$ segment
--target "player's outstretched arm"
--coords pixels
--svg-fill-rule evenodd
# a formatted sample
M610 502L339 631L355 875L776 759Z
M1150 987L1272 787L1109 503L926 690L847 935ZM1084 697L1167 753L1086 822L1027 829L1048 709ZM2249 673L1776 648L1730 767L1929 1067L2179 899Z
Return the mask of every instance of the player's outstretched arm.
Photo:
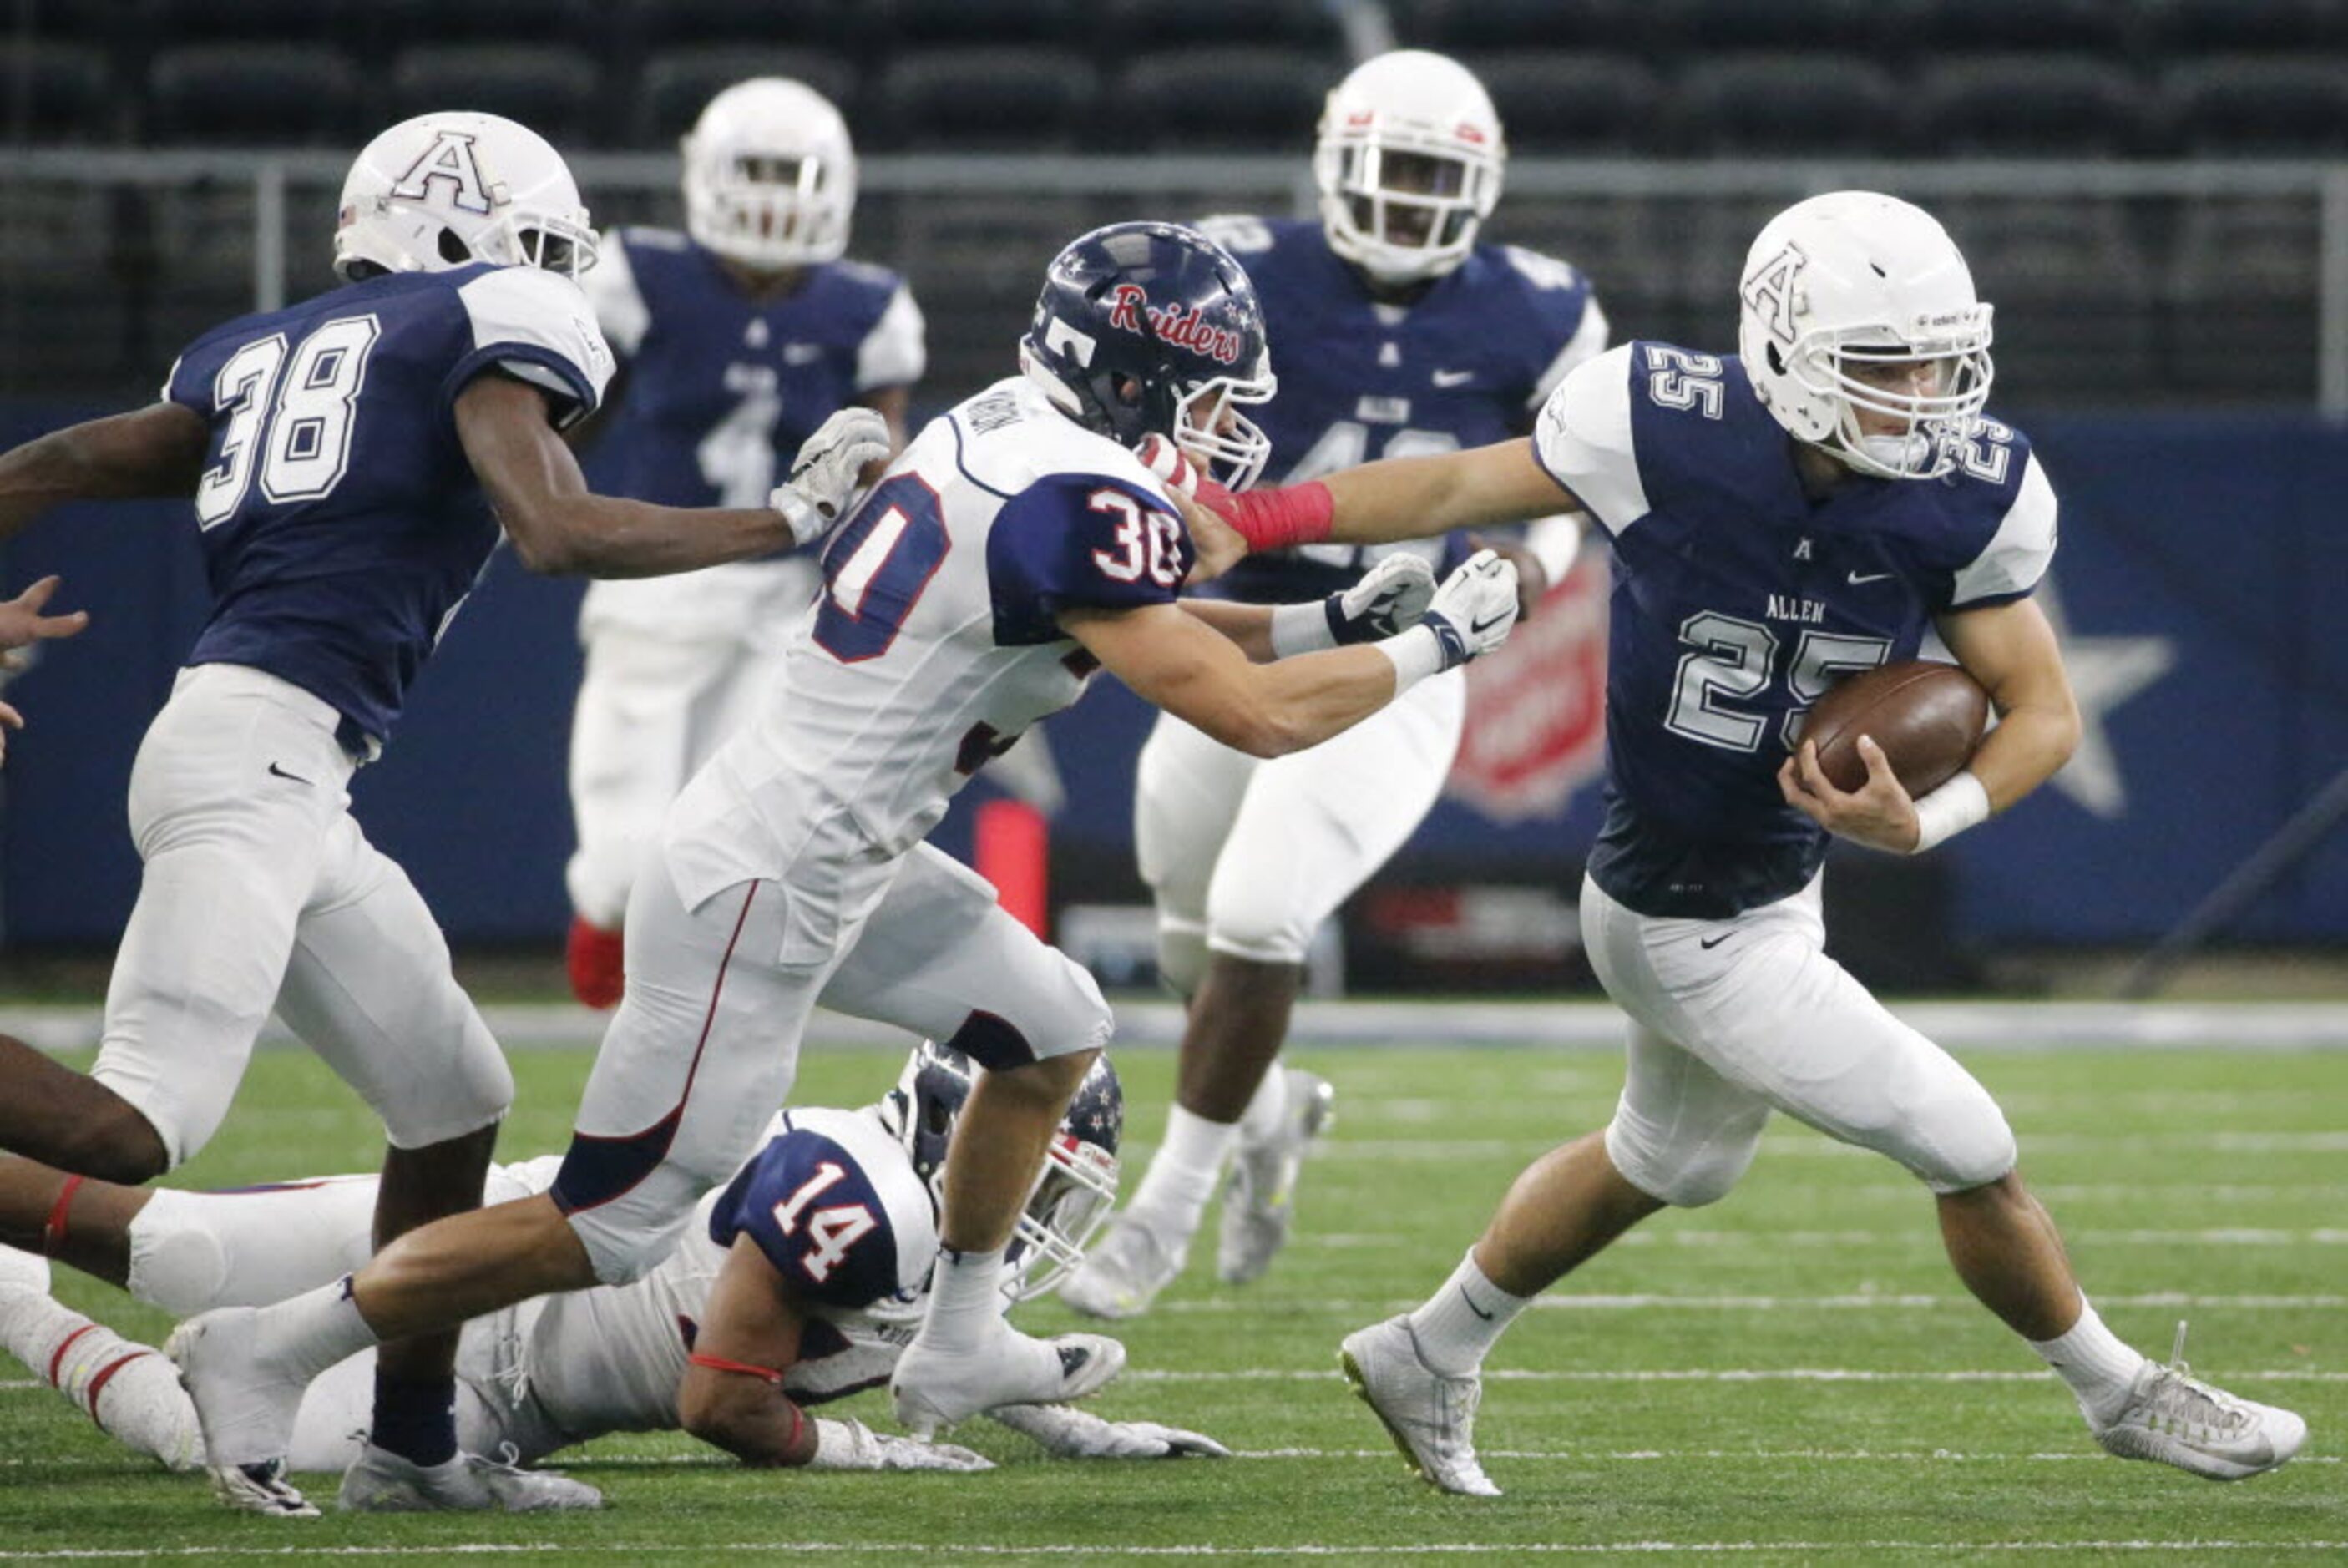
M801 500L798 517L773 509L681 509L594 494L590 490L568 444L555 432L542 392L510 376L493 372L479 376L458 395L455 407L458 430L471 466L524 566L546 574L623 578L665 575L788 549L820 531L812 526L827 499ZM853 472L870 454L858 446L823 456ZM776 491L778 502L792 487Z
M68 427L39 437L0 456L0 539L10 537L54 505L85 500L183 497L194 492L209 443L209 428L201 417L182 405L163 400L142 408Z
M2044 783L2070 758L2081 737L2081 718L2054 630L2035 601L2024 597L2003 604L1951 612L1939 618L1937 627L1958 663L1982 686L2001 720L1981 744L1966 769L1981 781L1993 811L2002 811Z
M1234 642L1251 661L1259 663L1391 637L1418 624L1437 590L1432 569L1417 555L1396 554L1383 559L1355 584L1323 599L1280 604L1251 604L1216 600L1185 599L1179 602L1189 613ZM1521 575L1526 563L1517 562Z
M1200 500L1214 507L1255 551L1330 540L1354 543L1375 543L1440 536L1453 531L1521 522L1579 508L1581 504L1535 459L1530 438L1519 438L1466 450L1432 456L1381 459L1302 485L1240 493L1201 489Z

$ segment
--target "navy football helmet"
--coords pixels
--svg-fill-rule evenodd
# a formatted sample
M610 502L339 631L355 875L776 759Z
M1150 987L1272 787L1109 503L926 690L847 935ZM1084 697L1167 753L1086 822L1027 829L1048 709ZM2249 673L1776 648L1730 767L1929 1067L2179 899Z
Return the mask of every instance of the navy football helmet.
M1239 412L1241 406L1268 402L1275 390L1260 300L1244 271L1224 248L1194 229L1173 223L1133 221L1097 229L1068 244L1052 263L1020 351L1022 367L1060 410L1086 428L1132 449L1152 433L1169 438L1214 479L1236 490L1254 482L1271 449L1268 438Z
M1014 1304L1045 1294L1084 1257L1083 1248L1107 1218L1117 1190L1123 1114L1121 1086L1106 1054L1097 1057L1076 1090L1049 1148L1035 1188L1020 1217L1006 1254L1005 1295ZM950 1140L975 1081L975 1067L964 1054L926 1040L912 1050L896 1087L873 1109L884 1128L903 1145L920 1179L938 1201Z

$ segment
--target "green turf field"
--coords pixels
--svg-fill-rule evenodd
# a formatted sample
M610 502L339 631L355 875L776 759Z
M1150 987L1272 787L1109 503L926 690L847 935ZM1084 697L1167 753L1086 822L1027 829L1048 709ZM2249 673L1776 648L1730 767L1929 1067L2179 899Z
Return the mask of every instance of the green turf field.
M2309 1449L2281 1473L2229 1487L2099 1456L2062 1387L1959 1288L1940 1254L1928 1197L1896 1168L1780 1122L1746 1183L1715 1209L1654 1219L1519 1324L1491 1363L1478 1439L1503 1500L1451 1500L1412 1480L1333 1369L1341 1334L1408 1304L1443 1277L1521 1162L1559 1138L1601 1123L1618 1085L1618 1063L1602 1052L1301 1050L1339 1085L1339 1125L1306 1175L1298 1241L1267 1280L1240 1294L1212 1284L1210 1233L1155 1315L1128 1328L1132 1369L1095 1408L1208 1430L1245 1455L1229 1462L1084 1464L1043 1461L1018 1439L976 1423L960 1435L1002 1462L993 1475L893 1477L749 1473L679 1436L626 1436L575 1451L570 1468L610 1494L608 1512L552 1521L455 1518L241 1519L217 1509L201 1482L131 1458L1 1355L0 1560L363 1555L420 1563L510 1552L559 1560L733 1563L797 1552L820 1561L1075 1561L1313 1554L1315 1562L1668 1554L1673 1548L1746 1562L2348 1560L2348 1054L2091 1053L1974 1057L2021 1135L2025 1171L2066 1230L2076 1264L2116 1330L2158 1355L2185 1315L2198 1372L2310 1418ZM262 1054L226 1132L182 1180L213 1186L369 1166L376 1150L357 1103L303 1053ZM560 1148L586 1057L545 1051L517 1057L520 1107L504 1139L510 1157ZM859 1104L892 1081L898 1058L873 1051L809 1049L799 1081L807 1103ZM1173 1056L1147 1050L1125 1057L1134 1172L1162 1120ZM60 1293L127 1330L160 1340L163 1321L108 1288L67 1281ZM1051 1304L1028 1309L1026 1326L1048 1332L1075 1320ZM886 1424L885 1399L864 1395L851 1411Z

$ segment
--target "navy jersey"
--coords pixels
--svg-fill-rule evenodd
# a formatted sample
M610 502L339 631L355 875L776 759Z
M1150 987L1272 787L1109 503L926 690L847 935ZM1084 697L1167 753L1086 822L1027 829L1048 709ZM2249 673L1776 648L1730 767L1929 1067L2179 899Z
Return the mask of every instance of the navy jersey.
M708 1213L708 1236L722 1249L747 1234L798 1295L826 1308L850 1313L906 1306L922 1295L937 1244L933 1202L900 1145L867 1113L849 1110L788 1110L779 1119L779 1129L736 1176Z
M716 256L679 232L628 227L612 236L598 264L582 280L611 344L627 367L627 383L605 438L616 449L615 488L633 497L679 506L761 507L803 442L829 415L865 394L917 381L924 367L923 322L907 286L893 272L850 261L816 265L789 294L754 299L725 271Z
M267 671L323 698L344 716L345 747L356 750L388 735L414 678L500 537L459 443L451 412L459 391L492 366L542 386L564 425L593 410L612 369L612 357L575 284L541 269L476 264L442 273L391 274L340 288L283 310L236 319L198 338L176 362L162 395L201 414L212 431L194 502L215 609L187 662L239 664Z
M1821 500L1805 493L1791 438L1757 400L1740 361L1640 341L1604 355L1569 376L1544 407L1534 437L1538 459L1602 524L1614 553L1607 689L1607 815L1589 866L1600 887L1630 908L1653 916L1719 919L1797 892L1819 869L1827 833L1784 800L1775 774L1798 738L1801 716L1838 676L1914 656L1932 618L1949 611L1995 605L2030 593L2045 570L2055 544L2055 499L2023 435L1989 420L1946 478L1906 482L1851 474Z
M1272 443L1265 477L1281 484L1298 483L1381 458L1424 456L1488 444L1525 434L1540 402L1570 369L1604 349L1608 325L1585 277L1565 263L1521 248L1482 244L1407 305L1379 304L1357 272L1332 252L1317 221L1224 217L1206 220L1200 226L1241 260L1262 300L1278 393L1253 415ZM1381 547L1318 545L1244 559L1214 590L1249 602L1292 602L1323 595L1352 584Z

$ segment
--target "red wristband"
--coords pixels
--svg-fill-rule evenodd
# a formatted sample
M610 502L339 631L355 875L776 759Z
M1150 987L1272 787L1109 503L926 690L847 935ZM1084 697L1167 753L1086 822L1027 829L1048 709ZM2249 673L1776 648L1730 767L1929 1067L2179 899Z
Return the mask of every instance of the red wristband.
M1246 491L1231 497L1229 507L1215 508L1247 542L1251 551L1260 552L1322 542L1329 537L1334 524L1334 498L1324 484L1316 480L1299 485Z

